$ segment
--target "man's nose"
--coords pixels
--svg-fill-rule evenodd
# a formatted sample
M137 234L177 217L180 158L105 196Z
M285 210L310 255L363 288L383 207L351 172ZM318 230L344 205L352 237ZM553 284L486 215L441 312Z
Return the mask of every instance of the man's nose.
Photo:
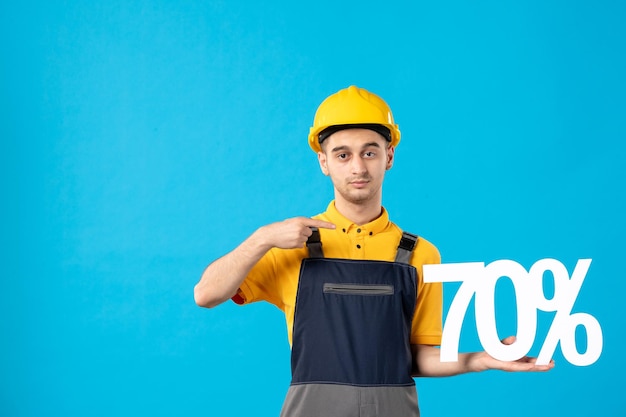
M356 157L352 158L352 166L351 166L353 175L354 174L362 174L367 171L366 170L365 164L364 160L360 157Z

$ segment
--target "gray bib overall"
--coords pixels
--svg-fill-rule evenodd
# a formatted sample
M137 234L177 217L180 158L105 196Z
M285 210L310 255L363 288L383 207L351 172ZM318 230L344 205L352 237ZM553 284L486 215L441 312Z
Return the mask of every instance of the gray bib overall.
M313 236L307 242L310 258L302 260L295 309L291 365L292 369L292 381L281 413L282 417L405 417L419 416L415 383L411 376L412 360L410 341L411 327L416 301L416 269L408 263L418 237L404 232L395 262L323 258L318 230L314 230Z

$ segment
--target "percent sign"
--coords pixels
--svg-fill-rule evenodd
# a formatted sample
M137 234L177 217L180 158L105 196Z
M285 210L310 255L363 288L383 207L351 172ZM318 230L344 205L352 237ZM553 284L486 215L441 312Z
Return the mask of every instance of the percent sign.
M549 363L559 341L564 357L571 363L578 366L592 365L599 358L603 345L602 332L599 322L592 316L586 313L570 313L573 307L591 263L591 259L579 259L571 277L563 264L557 260L548 258L537 261L528 272L517 262L510 260L499 260L486 265L480 262L423 265L424 282L463 282L451 304L442 333L441 360L445 362L454 362L458 360L459 341L463 320L472 298L475 294L475 313L478 336L485 351L497 359L507 361L517 360L528 354L534 342L537 328L537 310L556 313L543 345L537 358L537 364L543 365ZM495 286L500 277L508 277L514 286L517 303L517 314L518 322L516 339L514 343L506 345L501 342L496 330L495 303ZM575 334L577 326L585 327L587 338L587 350L583 353L579 353L576 346ZM543 289L543 278L546 271L551 271L554 281L554 296L550 299L546 298Z

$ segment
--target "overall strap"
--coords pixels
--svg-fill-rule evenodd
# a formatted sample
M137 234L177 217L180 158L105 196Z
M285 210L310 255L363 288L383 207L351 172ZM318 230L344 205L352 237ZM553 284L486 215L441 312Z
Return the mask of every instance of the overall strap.
M320 236L319 230L315 227L311 227L312 235L308 239L306 243L309 253L309 258L324 258Z
M412 252L416 245L418 240L418 236L407 232L403 232L402 237L398 246L396 255L395 262L409 264Z

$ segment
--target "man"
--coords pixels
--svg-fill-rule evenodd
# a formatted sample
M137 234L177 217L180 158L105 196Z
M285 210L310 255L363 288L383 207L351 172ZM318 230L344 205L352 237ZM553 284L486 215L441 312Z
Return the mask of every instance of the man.
M199 306L212 307L232 298L238 305L265 299L285 312L289 339L292 346L292 380L281 416L419 416L414 376L448 376L491 369L510 371L547 371L554 365L538 366L531 357L512 362L498 361L484 352L460 354L458 362L441 363L439 357L442 327L442 284L425 284L422 279L422 265L440 262L439 252L429 241L401 230L390 221L382 203L382 187L385 174L393 165L395 149L400 140L400 132L387 105L380 97L363 89L352 86L328 97L318 108L309 137L309 145L317 154L320 168L332 181L335 197L324 213L312 218L298 217L261 227L231 252L209 265L194 290L195 301ZM508 338L503 343L512 343L515 338Z

